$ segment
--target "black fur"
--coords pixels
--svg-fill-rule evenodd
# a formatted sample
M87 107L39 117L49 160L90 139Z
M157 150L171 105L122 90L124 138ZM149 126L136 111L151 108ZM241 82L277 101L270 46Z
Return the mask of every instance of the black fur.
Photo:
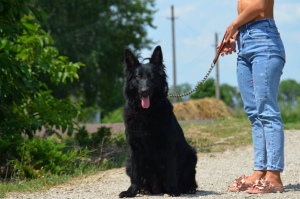
M130 156L126 164L126 171L131 180L131 185L128 190L120 193L119 197L134 197L137 193L146 194L153 194L166 193L172 196L178 196L182 193L195 193L197 186L195 179L196 170L195 169L197 161L196 151L186 142L183 132L173 112L173 107L167 97L168 89L168 85L166 79L165 67L162 63L163 59L161 47L157 45L148 64L141 64L133 53L127 49L125 51L125 66L126 82L124 88L124 95L126 99L123 117L124 118L126 138L129 145ZM150 104L149 108L143 108L141 104L141 97L149 96Z

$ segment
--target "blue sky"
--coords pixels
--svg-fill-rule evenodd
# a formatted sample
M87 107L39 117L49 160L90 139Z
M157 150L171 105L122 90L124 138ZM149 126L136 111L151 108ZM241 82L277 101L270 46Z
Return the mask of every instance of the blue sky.
M172 39L171 26L171 21L167 18L171 16L171 5L174 5L176 18L175 25L176 53L177 77L177 84L190 83L193 87L205 76L215 55L215 32L219 33L219 41L221 40L226 29L237 15L237 0L216 0L212 1L204 0L156 0L156 6L157 12L154 17L154 25L158 28L154 29L149 28L148 37L153 39L159 45L161 45L163 52L164 60L168 77L169 86L173 85ZM287 58L286 63L281 80L289 79L293 79L300 83L300 11L300 0L275 0L274 13L275 20L284 44ZM237 86L236 73L236 53L234 54L219 58L219 62L220 84L226 83L233 86ZM142 57L147 57L151 56L152 50L142 50ZM209 77L215 78L215 68Z

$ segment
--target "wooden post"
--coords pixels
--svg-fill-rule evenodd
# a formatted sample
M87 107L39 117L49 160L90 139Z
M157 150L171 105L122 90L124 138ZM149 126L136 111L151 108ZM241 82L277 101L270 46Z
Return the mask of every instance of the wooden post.
M174 95L177 95L177 90L176 86L177 88L176 79L176 61L175 44L175 25L174 20L175 22L174 11L174 7L172 4L171 8L171 12L172 16L171 15L172 25L172 40L173 46L172 44L173 48L173 86L174 90L173 88ZM177 98L173 98L173 102L177 102Z

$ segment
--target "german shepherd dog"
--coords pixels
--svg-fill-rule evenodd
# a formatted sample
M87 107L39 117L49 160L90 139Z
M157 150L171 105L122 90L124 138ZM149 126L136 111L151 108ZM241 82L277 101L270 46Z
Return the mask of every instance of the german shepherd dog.
M195 178L197 158L195 149L188 145L186 141L182 130L173 112L173 107L167 97L168 91L168 86L161 47L157 46L147 64L139 63L138 58L128 49L125 50L125 68L126 80L124 88L124 95L126 99L123 116L125 125L125 131L126 137L129 147L130 156L126 163L126 172L131 180L131 184L127 191L124 191L119 194L119 198L126 197L134 197L138 194L155 194L166 193L172 196L178 196L182 194L195 194L197 186Z

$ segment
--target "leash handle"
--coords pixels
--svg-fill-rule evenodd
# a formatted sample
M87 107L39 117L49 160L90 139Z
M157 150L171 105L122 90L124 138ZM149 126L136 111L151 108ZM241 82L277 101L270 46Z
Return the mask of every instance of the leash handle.
M214 66L215 65L219 57L219 56L225 45L226 44L225 41L224 41L227 34L227 32L225 32L225 33L222 40L220 47L217 52L215 57L213 61Z

